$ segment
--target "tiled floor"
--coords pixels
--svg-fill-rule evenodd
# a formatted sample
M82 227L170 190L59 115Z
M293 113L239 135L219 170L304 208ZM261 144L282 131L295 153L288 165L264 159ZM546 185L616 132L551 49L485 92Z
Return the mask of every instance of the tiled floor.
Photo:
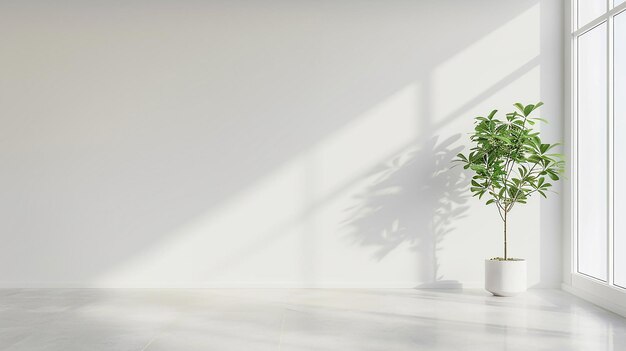
M331 290L325 289L155 290L27 290L0 290L0 350L150 350L377 350L591 350L626 350L626 320L560 291L536 290L515 298L497 298L477 290Z

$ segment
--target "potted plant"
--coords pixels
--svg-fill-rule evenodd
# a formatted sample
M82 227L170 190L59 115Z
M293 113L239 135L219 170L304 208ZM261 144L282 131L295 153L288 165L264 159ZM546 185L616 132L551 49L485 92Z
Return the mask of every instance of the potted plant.
M537 193L546 198L553 181L557 181L564 168L564 162L561 155L550 151L559 144L542 143L539 132L532 128L538 122L547 122L543 119L529 116L544 103L540 102L532 105L513 104L517 110L506 114L505 119L496 118L497 109L493 111L486 117L476 117L474 131L469 138L474 145L467 156L459 152L455 161L463 163L465 169L473 170L470 191L480 199L486 197L486 205L495 206L503 223L503 256L485 260L485 289L497 296L513 296L526 290L526 260L518 258L511 258L508 253L507 240L508 215L517 204L526 204L529 197Z

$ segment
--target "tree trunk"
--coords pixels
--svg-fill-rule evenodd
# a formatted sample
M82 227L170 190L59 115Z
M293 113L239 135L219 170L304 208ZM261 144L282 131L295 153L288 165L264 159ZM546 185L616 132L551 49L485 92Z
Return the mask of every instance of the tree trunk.
M506 260L508 259L507 252L507 211L504 211L504 259Z

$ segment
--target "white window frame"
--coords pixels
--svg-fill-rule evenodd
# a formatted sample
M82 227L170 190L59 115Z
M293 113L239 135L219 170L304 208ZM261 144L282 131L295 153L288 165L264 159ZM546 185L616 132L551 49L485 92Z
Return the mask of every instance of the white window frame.
M565 152L569 161L568 167L569 173L566 184L565 208L564 263L563 289L626 317L626 289L614 285L613 262L613 135L613 25L614 17L626 10L626 2L613 7L613 0L607 0L607 12L588 23L584 24L578 29L577 0L565 1L566 20L565 25L566 36L565 45L565 77L566 95L564 110L571 117L566 120L566 137ZM608 226L607 269L608 275L606 283L594 278L578 272L577 252L578 220L578 211L577 197L578 181L577 177L578 161L577 139L578 135L577 94L577 41L580 36L605 22L607 23L607 55L608 65L607 78L608 85L607 89L608 133L608 213L607 220Z

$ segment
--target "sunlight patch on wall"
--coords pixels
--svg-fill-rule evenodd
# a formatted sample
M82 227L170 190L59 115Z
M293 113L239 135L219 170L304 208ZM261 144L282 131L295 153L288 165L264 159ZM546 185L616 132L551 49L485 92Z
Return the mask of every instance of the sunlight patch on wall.
M417 125L420 118L417 108L417 99L421 91L417 83L413 83L394 94L381 103L372 108L355 121L347 125L340 131L313 147L309 154L319 173L316 178L317 196L325 197L335 192L343 185L368 171L375 163L385 159L403 148L417 136Z
M479 103L480 93L491 92L497 92L513 82L539 63L534 61L540 54L541 35L540 14L540 5L536 4L513 19L477 41L467 48L437 66L433 73L433 91L432 110L436 121L444 120L460 113L467 113L466 109ZM536 80L525 89L531 94L538 90L540 81ZM525 96L518 96L517 99L525 99ZM491 97L490 93L482 98ZM509 106L496 106L500 108Z

